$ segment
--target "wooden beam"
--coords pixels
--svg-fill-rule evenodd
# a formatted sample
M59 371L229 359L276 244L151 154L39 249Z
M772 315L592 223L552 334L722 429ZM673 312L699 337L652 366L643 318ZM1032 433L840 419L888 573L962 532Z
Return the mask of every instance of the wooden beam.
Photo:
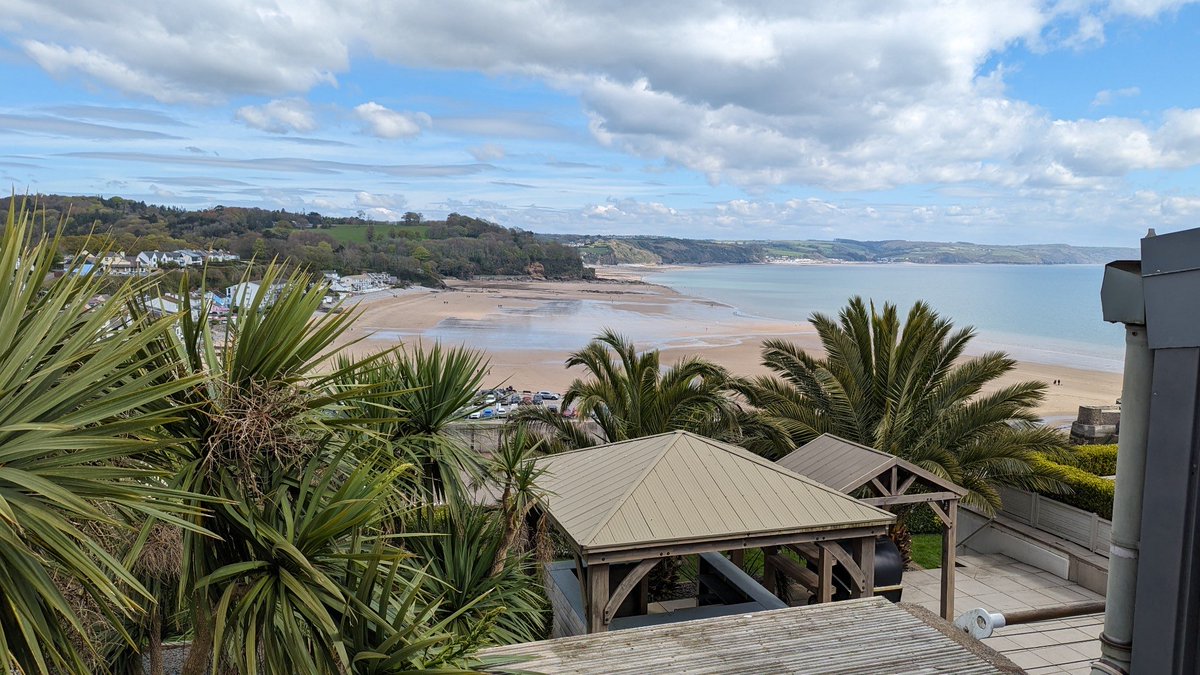
M870 478L870 483L881 497L885 497L892 494L890 490L876 477Z
M745 549L736 549L728 552L731 561L740 568L744 569L744 565Z
M955 580L957 525L958 504L957 500L949 500L946 506L949 522L943 530L940 611L942 617L948 621L954 621Z
M942 501L959 498L958 494L947 491L945 492L940 492L920 494L908 494L894 495L882 497L870 497L858 500L874 506L881 507L904 503L920 503Z
M910 474L894 493L897 495L905 494L908 490L919 477L915 474Z
M772 562L775 567L789 577L799 582L811 591L815 593L819 584L819 580L817 574L789 558L781 554L771 554Z
M627 574L610 596L603 610L603 619L605 624L610 624L621 604L628 595L659 562L662 558L653 558L642 561Z
M949 516L947 512L943 510L939 504L935 502L929 502L928 505L942 523L944 527L949 527L950 523Z
M889 525L880 524L837 530L743 537L702 542L666 544L620 550L596 551L584 551L585 560L589 563L607 563L638 562L649 558L687 555L705 552L718 552L799 543L848 540L870 535L874 536L885 535Z
M589 564L587 569L588 585L589 589L586 612L588 633L606 632L608 627L604 617L604 612L609 596L609 564Z
M822 545L818 545L817 572L819 581L816 594L817 602L822 603L831 602L833 597L833 565L834 557L829 549L832 547Z
M889 494L899 494L898 487L898 475L899 469L897 465L892 465L890 472L890 487Z

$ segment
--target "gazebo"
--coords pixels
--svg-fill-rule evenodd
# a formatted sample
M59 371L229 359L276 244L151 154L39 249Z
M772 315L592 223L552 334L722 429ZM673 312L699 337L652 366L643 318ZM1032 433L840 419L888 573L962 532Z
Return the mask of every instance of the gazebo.
M964 489L901 458L831 434L824 434L779 460L777 464L848 495L856 494L861 502L884 508L905 504L928 504L943 525L942 548L940 613L948 621L954 621L955 570L958 502L967 493ZM918 486L920 491L911 491Z
M644 614L646 575L665 557L700 554L709 564L730 569L734 575L745 574L716 553L764 548L766 568L807 577L826 592L817 599L829 601L834 561L840 562L851 578L851 597L871 596L874 592L874 548L876 536L885 535L895 516L735 446L679 431L539 458L536 466L544 472L538 483L544 492L539 505L574 550L574 573L583 607L582 627L587 633L606 632L631 591L639 587ZM816 573L777 553L781 546L802 546L816 557Z

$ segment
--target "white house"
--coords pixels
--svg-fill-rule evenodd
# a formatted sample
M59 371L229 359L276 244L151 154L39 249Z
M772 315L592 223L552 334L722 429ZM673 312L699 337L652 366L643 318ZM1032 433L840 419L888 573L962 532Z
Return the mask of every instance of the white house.
M255 282L242 282L228 287L226 294L230 308L237 308L242 306L251 304L258 293L261 285Z
M228 287L226 295L228 299L228 306L233 309L252 304L261 287L260 282L244 282ZM266 292L263 299L262 308L268 307L273 304L284 287L285 283L275 283Z

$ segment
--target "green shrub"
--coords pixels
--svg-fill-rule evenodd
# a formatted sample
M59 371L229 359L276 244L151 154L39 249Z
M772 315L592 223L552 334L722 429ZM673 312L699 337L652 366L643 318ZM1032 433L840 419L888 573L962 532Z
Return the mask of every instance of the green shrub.
M1117 444L1107 445L1086 445L1074 446L1072 450L1080 469L1097 476L1111 476L1116 474Z
M941 535L943 528L943 523L927 504L917 504L904 518L905 523L912 535L933 534Z
M1057 494L1047 491L1039 491L1043 496L1097 514L1103 518L1111 520L1115 485L1113 481L1102 478L1077 467L1060 465L1043 458L1034 462L1052 465L1062 482L1070 488L1069 494Z

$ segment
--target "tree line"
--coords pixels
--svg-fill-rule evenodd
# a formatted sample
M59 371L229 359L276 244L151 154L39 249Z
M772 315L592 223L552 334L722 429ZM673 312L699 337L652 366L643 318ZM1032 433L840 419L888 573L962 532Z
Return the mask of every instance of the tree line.
M248 260L286 259L308 271L334 270L344 275L383 271L407 282L438 286L447 277L468 279L477 276L519 276L533 273L555 279L578 279L590 274L574 248L540 238L531 233L452 212L445 220L427 220L413 211L394 222L371 222L362 217L328 217L315 212L304 214L278 210L225 206L194 210L160 206L119 198L45 196L37 198L39 217L50 223L63 223L58 251L65 255L108 249L133 255L147 250L226 249ZM13 210L13 198L0 199L0 218ZM343 234L365 229L366 236L357 241Z

